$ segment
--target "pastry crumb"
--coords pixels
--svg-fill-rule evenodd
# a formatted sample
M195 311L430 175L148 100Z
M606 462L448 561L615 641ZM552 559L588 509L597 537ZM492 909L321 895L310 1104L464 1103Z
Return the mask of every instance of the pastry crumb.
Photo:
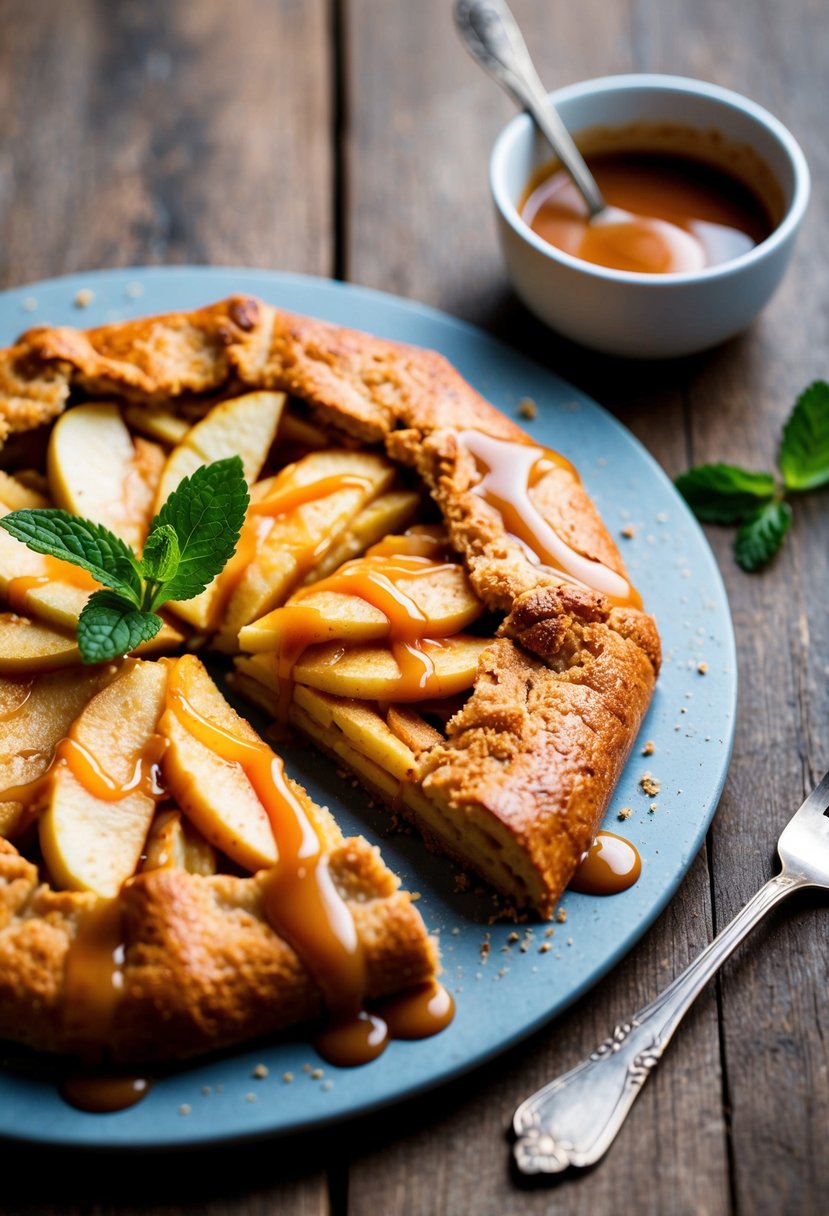
M282 1077L282 1081L287 1084L294 1081L294 1074L291 1072L285 1072Z
M565 908L561 907L556 911L555 919L557 923L562 924L567 921L567 912Z
M250 1091L245 1094L245 1101L252 1103L257 1101L257 1096L254 1092Z
M708 671L708 664L703 661L697 665L697 670L700 675L705 675Z
M551 925L550 927L546 928L544 934L545 938L551 938L554 934L554 929Z
M653 777L650 772L645 772L639 780L639 784L644 794L650 797L654 797L660 792L661 786L661 781Z
M201 1087L201 1093L206 1096L212 1094L212 1086L206 1085Z
M519 934L513 930L508 936L507 941L510 944L515 943L519 941Z
M525 397L519 402L518 411L519 416L527 420L535 420L538 412L536 402L531 398Z
M652 814L656 812L658 805L656 802L652 802L649 807L649 813Z
M324 1075L324 1070L320 1068L314 1068L310 1073L310 1078L313 1080L321 1080Z
M321 1089L327 1092L331 1090L333 1086L333 1081L327 1080L322 1083Z
M547 941L540 943L538 950L539 953L546 953L550 951L552 947L551 943Z
M179 1107L178 1112L180 1116L189 1116L192 1112L192 1107L188 1104L181 1104Z
M623 821L629 819L632 813L632 808L628 807L622 807L618 813L618 819Z
M642 755L647 756L653 755L655 751L655 743L651 740L647 740L642 749Z
M95 294L93 290L89 288L81 288L76 294L74 298L74 303L77 308L85 308L91 305L95 298Z
M269 1073L267 1066L262 1063L258 1063L252 1071L252 1076L257 1079L264 1079L268 1077Z
M312 1070L312 1066L308 1063L304 1063L302 1067L302 1071L307 1074L310 1074Z
M635 528L633 524L627 524L621 531L622 536L628 539L633 539L635 536Z

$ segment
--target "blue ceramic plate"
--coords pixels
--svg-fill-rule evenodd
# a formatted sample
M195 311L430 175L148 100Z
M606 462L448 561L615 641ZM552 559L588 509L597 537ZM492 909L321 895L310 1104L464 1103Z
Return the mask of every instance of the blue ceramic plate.
M386 817L316 754L297 746L285 754L289 769L320 802L332 805L344 829L381 842L385 858L409 888L422 893L420 907L428 927L440 935L447 984L457 999L457 1018L446 1032L426 1042L394 1042L378 1061L348 1071L324 1064L305 1041L278 1042L197 1063L161 1077L142 1104L114 1115L94 1116L68 1108L57 1095L51 1062L7 1050L0 1080L0 1135L51 1144L120 1147L174 1146L276 1135L347 1118L433 1087L487 1060L553 1017L604 976L636 942L670 899L700 846L723 787L732 741L736 696L735 654L729 609L717 567L701 531L659 466L619 423L576 389L484 334L443 314L387 295L322 280L249 270L172 268L91 273L29 286L0 295L0 344L6 345L23 329L43 322L89 326L149 313L194 308L236 291L253 293L278 306L442 351L484 395L513 417L524 396L538 403L537 418L528 426L534 437L572 457L614 536L631 523L635 536L620 541L630 571L660 625L666 661L651 710L608 813L607 826L633 840L643 857L643 876L631 890L606 899L568 893L564 901L567 917L548 939L541 924L519 929L529 948L510 942L512 925L487 925L492 906L486 896L456 893L455 867L429 853L414 836L386 835ZM658 798L646 797L638 782L648 769L662 782ZM80 288L90 288L95 298L82 310L73 303ZM252 1079L258 1063L267 1065L267 1079ZM642 756L643 741L653 740L653 756ZM633 815L621 823L617 812L628 805Z

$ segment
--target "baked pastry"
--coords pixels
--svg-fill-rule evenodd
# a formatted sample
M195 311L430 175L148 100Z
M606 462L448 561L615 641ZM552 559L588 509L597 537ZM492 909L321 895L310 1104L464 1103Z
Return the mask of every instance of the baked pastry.
M139 543L154 503L198 464L239 451L251 486L252 508L235 558L201 597L174 607L161 649L207 642L237 656L235 681L241 692L306 733L401 814L413 819L428 840L483 876L514 904L548 916L593 838L650 700L660 661L658 633L626 576L619 554L569 462L535 443L475 392L441 356L286 313L248 297L235 297L204 309L87 330L35 328L0 355L0 430L8 472L0 496L10 509L47 490L66 508L90 515ZM127 1058L203 1050L310 1017L320 1009L320 975L303 979L280 1022L272 1010L280 966L262 961L261 889L270 871L260 848L228 854L254 877L161 870L126 882L122 897L136 942L147 929L149 955L127 951L127 960L169 969L173 935L218 907L251 930L230 952L254 994L250 1021L240 1016L241 989L220 1012L192 979L210 1029L199 1033L171 993L173 1031L160 1046L151 1011L166 1002L145 971L124 989L155 995L119 1010L114 1052ZM51 673L76 660L68 633L90 588L63 583L60 569L21 568L0 531L0 592L19 621L0 626L0 673L13 648L3 635L31 617L30 669ZM350 858L338 880L361 908L370 871L382 928L371 934L384 959L372 996L434 976L435 958L415 911L368 847L330 837L330 854ZM28 971L33 1005L60 1001L60 962L86 895L38 888L34 866L6 845L0 859L6 880L0 950L23 950L17 939L60 921L63 947L40 982ZM204 861L206 778L175 787L176 809L152 831L174 836L181 856L188 856L183 831L202 832L189 856ZM140 486L128 496L98 492L73 454L104 436L99 481ZM23 1038L36 1019L0 987L0 1033ZM60 417L50 432L48 485L30 469L39 460L33 436ZM55 1027L28 1034L49 1048L64 1044ZM319 810L312 811L324 837L336 830ZM394 966L389 958L402 936L407 944ZM18 1006L10 1026L2 1011Z

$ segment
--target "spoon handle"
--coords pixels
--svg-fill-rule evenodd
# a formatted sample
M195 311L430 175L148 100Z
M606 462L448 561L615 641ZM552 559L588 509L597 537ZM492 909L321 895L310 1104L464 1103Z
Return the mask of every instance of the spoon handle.
M507 4L500 0L457 0L454 12L456 24L469 52L517 104L528 111L583 195L592 216L605 209L606 205L597 184L562 120L550 102L530 56L521 32Z

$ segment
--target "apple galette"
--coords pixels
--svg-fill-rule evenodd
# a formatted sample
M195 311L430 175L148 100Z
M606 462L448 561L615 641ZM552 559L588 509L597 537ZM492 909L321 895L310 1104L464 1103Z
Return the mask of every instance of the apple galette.
M105 1043L115 1058L177 1057L281 1029L329 1010L338 1032L367 1036L366 1004L434 981L437 956L411 900L364 839L343 840L333 817L284 777L278 757L228 705L194 651L233 655L232 685L284 729L298 730L443 850L521 907L548 917L593 838L650 700L659 664L659 637L573 467L488 404L438 355L288 314L246 296L200 310L81 331L57 328L34 329L0 355L0 505L7 513L57 507L100 524L139 553L162 503L202 467L238 455L250 499L234 555L201 593L163 604L164 623L127 658L83 666L76 636L79 616L100 585L88 571L31 548L0 527L0 732L0 905L0 1034L57 1051Z

